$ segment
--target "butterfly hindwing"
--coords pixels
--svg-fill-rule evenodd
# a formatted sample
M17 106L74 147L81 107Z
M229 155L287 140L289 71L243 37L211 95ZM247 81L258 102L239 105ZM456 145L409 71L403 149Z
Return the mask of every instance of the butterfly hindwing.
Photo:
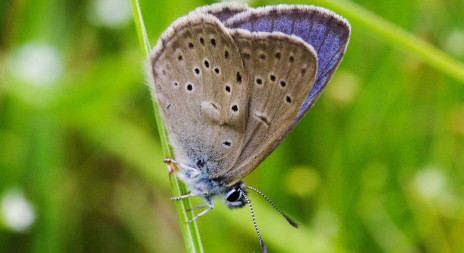
M280 33L252 33L242 30L230 31L239 47L245 67L248 71L249 88L251 96L249 103L249 114L243 146L236 164L222 176L226 184L233 184L254 170L271 152L280 141L281 137L290 126L297 115L314 82L317 68L317 57L311 46L295 36L290 36Z

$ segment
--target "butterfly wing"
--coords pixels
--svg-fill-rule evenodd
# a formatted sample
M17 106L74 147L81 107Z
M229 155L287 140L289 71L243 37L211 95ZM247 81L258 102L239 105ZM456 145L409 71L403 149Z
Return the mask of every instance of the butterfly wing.
M150 87L154 97L157 101L168 132L171 145L179 162L204 170L213 178L221 174L223 170L229 168L238 159L244 136L248 111L247 103L248 99L248 76L245 71L238 48L232 38L218 19L210 15L193 13L175 21L167 31L163 33L154 49L150 54L149 73L151 80Z
M270 150L279 143L282 136L292 123L297 115L315 80L317 68L317 61L316 54L313 48L296 36L291 36L280 33L253 33L243 30L233 30L232 34L239 47L245 67L248 71L249 77L249 87L251 95L249 103L249 113L244 141L240 156L236 164L222 175L224 182L229 185L233 184L251 172L270 154Z
M294 6L281 5L254 9L238 13L224 22L225 26L232 29L243 29L252 33L257 32L265 32L269 34L277 32L295 36L303 40L309 47L314 49L312 57L307 58L307 64L313 66L317 65L316 69L311 69L305 80L301 80L297 85L295 91L306 95L297 110L284 116L280 115L272 119L273 123L279 125L277 130L265 129L261 126L247 125L247 134L245 138L244 147L236 165L227 172L226 177L230 183L234 183L253 171L284 139L314 104L326 86L339 64L346 50L350 33L350 26L346 20L332 12L320 7L308 6ZM260 71L272 68L284 68L286 65L278 64L264 68L260 65L255 68L249 68L245 62L246 67L252 71ZM250 73L250 82L255 78L256 73ZM250 108L250 118L253 117L253 104ZM251 100L255 102L255 87ZM309 86L310 90L307 94L304 89ZM239 43L243 54L243 43ZM280 102L275 99L275 103Z
M349 24L345 19L334 13L324 8L312 6L294 5L279 5L259 8L240 13L227 20L225 26L231 28L238 28L245 29L252 32L281 32L290 35L298 36L313 47L317 53L318 63L318 69L315 83L299 112L294 122L288 130L287 133L294 127L314 104L319 97L334 73L344 56L349 39L351 29Z

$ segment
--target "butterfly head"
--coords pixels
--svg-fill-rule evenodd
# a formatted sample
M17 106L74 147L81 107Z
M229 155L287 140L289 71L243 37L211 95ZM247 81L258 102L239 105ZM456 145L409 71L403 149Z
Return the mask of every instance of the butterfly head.
M224 198L225 202L226 205L230 208L240 208L244 206L247 202L246 198L245 197L246 192L245 190L246 188L243 182L238 182L226 190Z

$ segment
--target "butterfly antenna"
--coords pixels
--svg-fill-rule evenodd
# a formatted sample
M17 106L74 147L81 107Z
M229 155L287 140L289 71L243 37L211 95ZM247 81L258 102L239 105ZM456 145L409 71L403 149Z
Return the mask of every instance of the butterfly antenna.
M254 191L258 193L259 194L271 204L275 209L277 211L283 216L284 216L289 223L296 228L299 228L299 225L285 214L276 206L274 204L268 197L258 190L252 187L246 186L246 188Z
M242 193L244 197L250 208L253 222L255 229L259 238L262 250L263 253L267 253L267 250L263 240L258 229L255 219L254 212L252 207L251 202L247 197L244 191L240 190Z

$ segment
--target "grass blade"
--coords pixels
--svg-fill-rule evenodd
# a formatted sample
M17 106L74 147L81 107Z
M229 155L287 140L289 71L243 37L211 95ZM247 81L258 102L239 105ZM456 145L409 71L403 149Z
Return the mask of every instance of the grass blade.
M176 205L180 223L183 236L187 251L197 253L203 252L201 241L196 222L186 223L186 221L193 218L193 213L191 212L187 213L186 210L192 208L191 201L187 198L176 202ZM149 42L146 32L138 0L131 0L132 9L133 11L134 21L136 26L140 47L145 55L148 55L151 48ZM153 99L153 103L155 118L160 136L161 145L165 156L173 158L172 152L170 148L164 122L160 116L157 103ZM174 196L187 195L187 190L184 184L174 175L172 189Z

